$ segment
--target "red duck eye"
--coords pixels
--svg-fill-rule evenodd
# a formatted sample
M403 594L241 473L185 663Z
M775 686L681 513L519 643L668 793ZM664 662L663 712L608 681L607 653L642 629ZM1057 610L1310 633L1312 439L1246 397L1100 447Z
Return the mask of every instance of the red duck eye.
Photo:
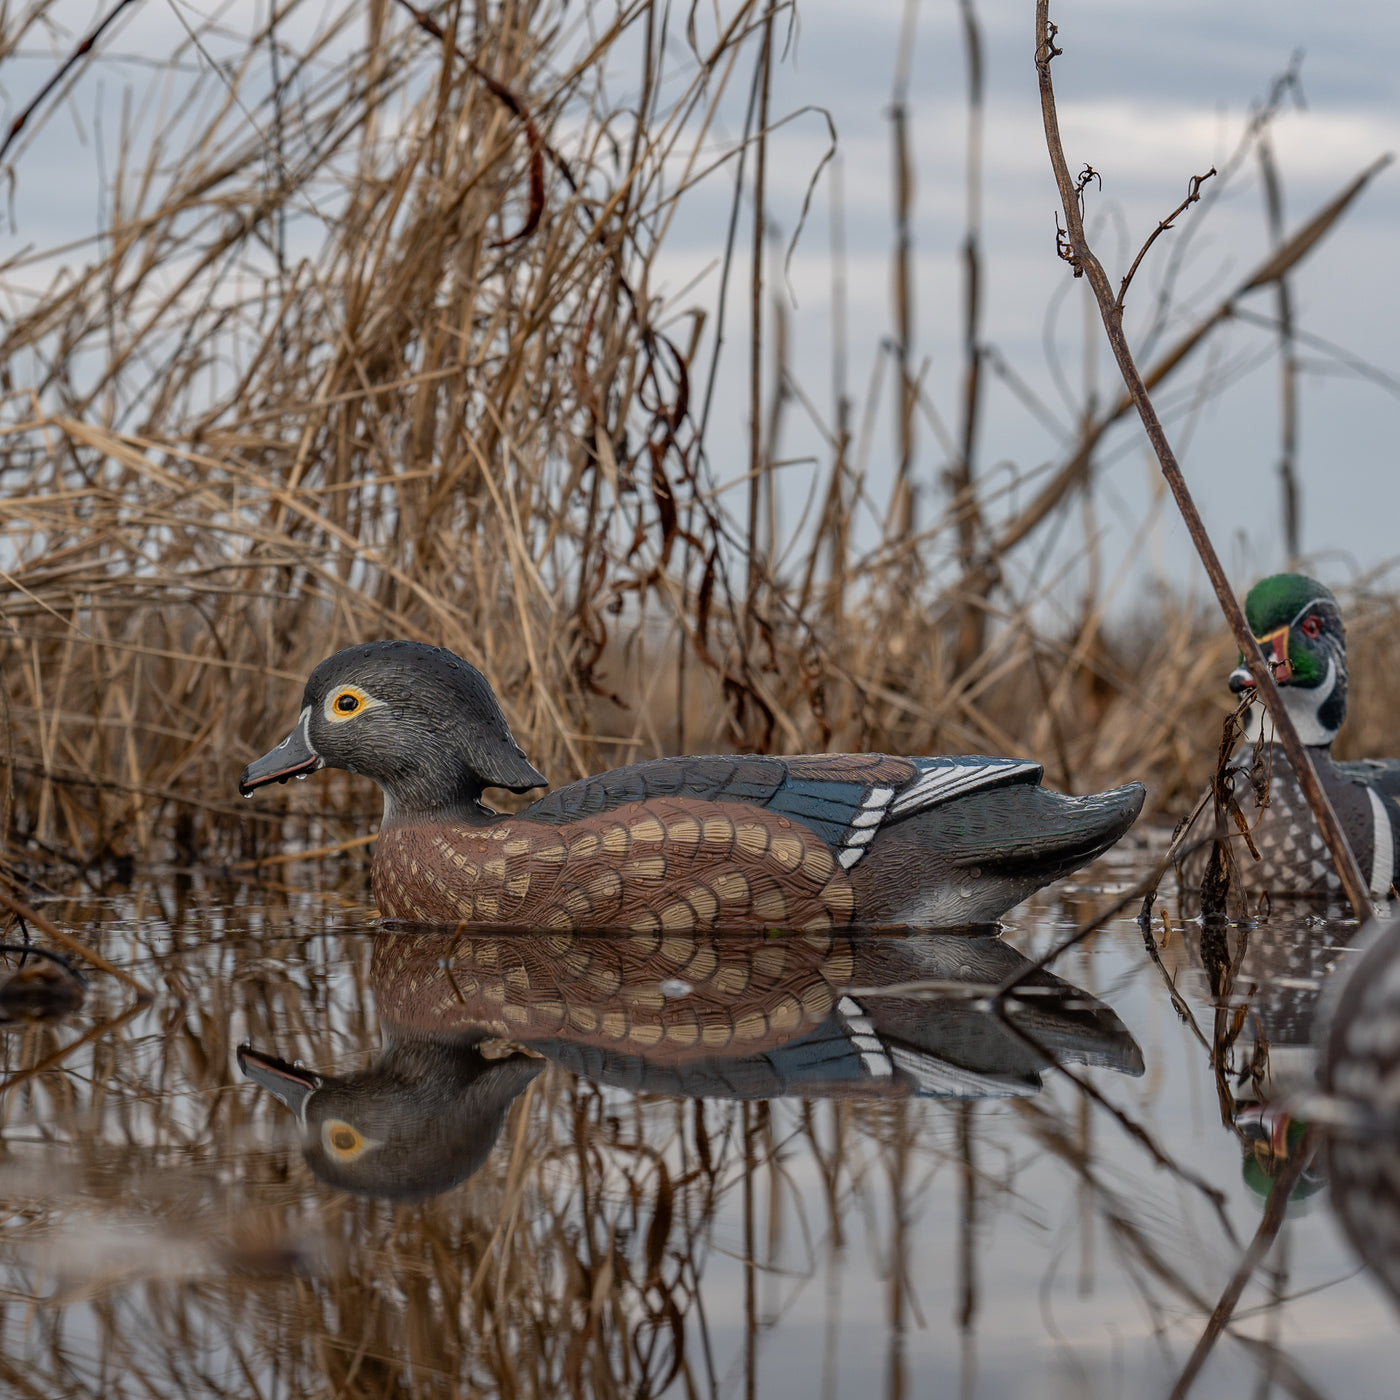
M1320 635L1321 629L1321 624L1319 618L1314 615L1310 615L1301 622L1301 629L1305 635L1311 638L1315 638Z

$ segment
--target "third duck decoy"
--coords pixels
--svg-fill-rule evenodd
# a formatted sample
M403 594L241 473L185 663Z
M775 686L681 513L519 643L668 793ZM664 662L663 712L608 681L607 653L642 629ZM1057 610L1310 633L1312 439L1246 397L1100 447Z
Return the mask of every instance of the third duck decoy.
M444 649L401 641L363 644L338 652L314 669L289 737L243 770L241 793L330 766L365 775L381 786L386 804L371 869L377 904L389 918L448 925L530 925L555 931L607 927L642 931L769 927L820 931L860 924L959 925L992 921L1038 889L1101 854L1129 829L1143 804L1144 789L1136 783L1087 797L1062 796L1042 788L1040 764L1007 758L831 754L801 757L691 756L642 762L571 783L512 815L497 814L482 801L487 787L522 793L547 783L515 742L487 680L469 664Z
M1283 701L1332 804L1374 899L1392 896L1400 860L1400 759L1334 761L1330 749L1345 719L1348 694L1347 646L1341 611L1333 594L1321 584L1301 574L1282 574L1263 579L1247 595L1245 616L1272 670ZM1249 824L1260 860L1238 853L1236 864L1245 890L1287 895L1330 895L1339 893L1342 885L1282 744L1272 741L1271 721L1257 701L1246 713L1246 747L1232 761L1235 795ZM1254 679L1242 661L1228 680L1235 694L1253 691ZM1267 804L1260 807L1250 775L1256 768L1267 783Z

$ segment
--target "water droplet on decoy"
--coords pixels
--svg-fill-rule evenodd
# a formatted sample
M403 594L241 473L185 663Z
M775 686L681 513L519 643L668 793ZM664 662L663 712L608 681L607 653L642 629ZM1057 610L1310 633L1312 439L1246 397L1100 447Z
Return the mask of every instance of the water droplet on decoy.
M298 781L305 781L309 775L305 773L299 773L295 775L297 780Z
M965 885L959 888L959 896L964 899L970 899L973 894L973 888L969 885Z
M666 978L659 985L659 989L666 998L677 998L686 996L692 993L694 989L693 984L680 978Z
M980 866L974 865L968 868L968 874L969 878L975 880L980 878L982 873Z

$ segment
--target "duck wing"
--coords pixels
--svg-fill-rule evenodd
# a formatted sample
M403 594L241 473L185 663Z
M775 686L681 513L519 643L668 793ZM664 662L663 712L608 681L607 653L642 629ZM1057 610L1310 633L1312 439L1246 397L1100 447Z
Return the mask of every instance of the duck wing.
M1040 782L1044 770L1037 762L982 756L901 757L878 754L829 754L786 758L749 755L694 756L651 760L589 777L552 792L520 814L543 824L565 826L593 815L663 797L746 804L797 820L820 835L849 870L880 829L972 793Z
M1343 777L1352 782L1374 789L1382 795L1400 800L1400 760L1369 759L1335 762L1335 769Z

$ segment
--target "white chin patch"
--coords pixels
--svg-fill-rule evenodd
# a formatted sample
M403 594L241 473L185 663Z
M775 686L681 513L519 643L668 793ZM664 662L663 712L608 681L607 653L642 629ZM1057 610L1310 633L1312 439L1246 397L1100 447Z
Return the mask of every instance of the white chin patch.
M1280 686L1279 690L1302 743L1306 746L1315 747L1328 745L1335 739L1337 730L1325 728L1317 716L1334 690L1337 677L1335 659L1329 658L1326 679L1316 687L1304 689L1288 685ZM1253 745L1261 741L1261 732L1265 742L1273 739L1273 725L1261 700L1255 702L1244 715L1244 739Z

